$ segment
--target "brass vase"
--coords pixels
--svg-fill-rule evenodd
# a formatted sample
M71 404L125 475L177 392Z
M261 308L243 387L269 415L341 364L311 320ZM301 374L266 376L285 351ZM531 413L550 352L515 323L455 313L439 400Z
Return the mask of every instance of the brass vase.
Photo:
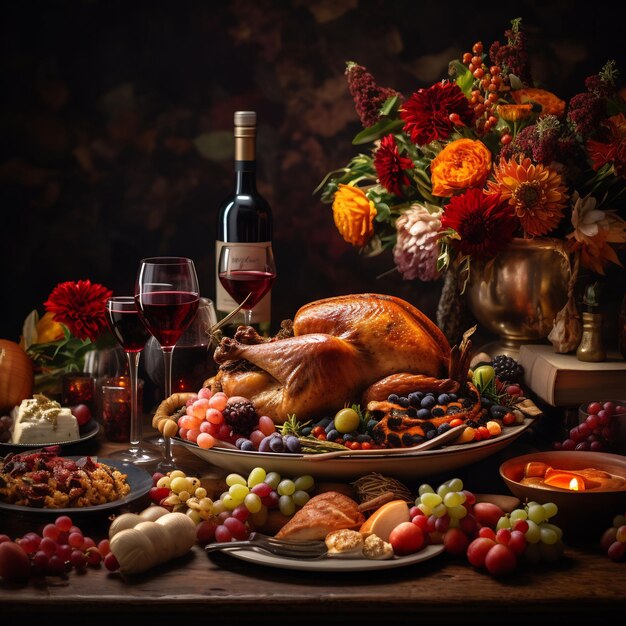
M545 341L552 328L556 315L566 304L571 270L569 257L561 240L545 238L529 239L515 238L495 259L485 262L472 262L470 281L466 291L469 307L478 321L484 328L500 337L500 341L482 348L487 352L503 353L516 358L521 343L541 343Z

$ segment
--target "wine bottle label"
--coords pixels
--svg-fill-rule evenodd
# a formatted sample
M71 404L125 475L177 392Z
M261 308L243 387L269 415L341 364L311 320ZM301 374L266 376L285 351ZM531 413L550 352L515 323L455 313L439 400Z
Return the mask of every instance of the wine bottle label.
M226 242L220 241L216 241L216 257L215 270L216 292L216 306L218 317L222 318L233 310L238 306L237 302L231 297L221 284L218 274L218 265L217 261L220 257L221 248L225 245ZM269 324L271 320L271 290L258 302L252 310L252 324ZM242 259L249 258L256 255L263 261L265 260L264 249L272 246L271 242L237 242L237 249L241 248ZM244 322L243 312L240 311L233 321L233 323L240 324Z

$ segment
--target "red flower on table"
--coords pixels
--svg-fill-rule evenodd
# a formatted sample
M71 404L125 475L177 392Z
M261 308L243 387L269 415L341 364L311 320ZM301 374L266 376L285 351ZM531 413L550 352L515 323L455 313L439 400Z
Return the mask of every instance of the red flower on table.
M402 157L400 154L394 137L391 134L384 137L381 141L374 158L374 165L379 179L381 183L388 191L397 195L402 195L402 184L410 185L410 182L404 170L415 168L413 162L410 158Z
M449 203L445 206L441 221L442 228L454 229L461 239L452 239L452 243L462 254L482 259L488 259L493 257L503 250L512 239L516 228L519 224L512 210L506 202L502 202L498 195L487 195L481 189L473 188L460 195L453 196Z
M90 280L82 280L84 281L59 283L52 292L44 305L47 311L51 313L56 321L65 325L73 335L81 339L89 339L95 342L108 328L105 316L105 308L106 300L112 296L112 291L99 284L92 284Z
M440 82L434 84L430 88L420 89L413 94L400 109L401 118L405 121L404 131L410 135L412 141L416 144L422 146L437 140L441 141L448 139L458 124L469 125L474 121L474 113L466 96L456 83Z

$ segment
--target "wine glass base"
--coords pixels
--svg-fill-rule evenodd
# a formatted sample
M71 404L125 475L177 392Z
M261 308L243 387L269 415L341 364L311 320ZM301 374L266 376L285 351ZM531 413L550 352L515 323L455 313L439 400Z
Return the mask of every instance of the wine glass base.
M155 446L161 448L165 445L165 441L162 435L153 435L155 436L148 437L143 440L153 446Z
M149 446L148 446L139 447L116 451L108 455L111 459L143 466L154 466L163 460L162 452Z

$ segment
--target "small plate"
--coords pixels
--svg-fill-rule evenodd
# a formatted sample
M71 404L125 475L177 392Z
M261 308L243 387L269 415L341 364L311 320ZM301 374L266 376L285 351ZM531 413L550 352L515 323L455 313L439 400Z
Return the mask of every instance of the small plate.
M304 560L285 557L259 552L245 548L241 548L230 550L226 549L221 551L237 558L252 563L291 570L335 572L372 571L402 567L428 560L444 552L444 546L440 544L427 546L418 552L407 556L397 557L386 560L340 558L327 557L316 560Z
M147 471L132 464L118 461L113 459L101 458L94 455L90 457L95 461L112 467L127 475L127 482L131 488L129 494L124 498L98 505L79 507L57 508L38 508L11 504L0 501L0 510L8 511L22 514L53 515L81 515L85 513L99 513L124 506L137 500L146 495L153 485L153 478ZM75 461L85 456L68 456L62 457Z
M66 447L82 443L98 435L100 428L99 423L92 419L79 429L79 438L77 439L58 442L31 443L27 444L11 443L0 443L0 457L10 452L19 452L31 449L37 449L52 446L57 446Z

